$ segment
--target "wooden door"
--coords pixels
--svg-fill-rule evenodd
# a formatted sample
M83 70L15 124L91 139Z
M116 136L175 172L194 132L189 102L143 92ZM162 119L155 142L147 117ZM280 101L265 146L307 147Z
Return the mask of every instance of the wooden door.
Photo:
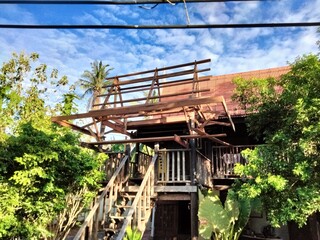
M161 203L157 203L156 211L155 224L155 235L154 239L157 240L173 240L178 239L178 206L179 206L177 202L165 202Z

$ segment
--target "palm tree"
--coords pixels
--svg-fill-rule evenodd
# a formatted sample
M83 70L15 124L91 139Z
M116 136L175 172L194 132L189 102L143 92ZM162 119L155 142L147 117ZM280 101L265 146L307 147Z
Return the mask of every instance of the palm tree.
M97 104L100 104L100 100L97 96L104 93L105 89L105 88L102 87L109 83L106 79L109 73L114 68L110 68L109 64L103 64L102 61L97 61L97 60L92 63L91 64L91 71L85 70L81 76L80 80L79 78L79 83L82 89L86 90L85 91L82 96L82 98L87 95L90 95L89 105L93 106Z

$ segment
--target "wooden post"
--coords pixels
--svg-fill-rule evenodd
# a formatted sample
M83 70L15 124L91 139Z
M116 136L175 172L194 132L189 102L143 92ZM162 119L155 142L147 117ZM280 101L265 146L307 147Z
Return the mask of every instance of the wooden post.
M139 166L139 161L140 147L140 143L136 143L135 149L136 147L136 152L134 162L133 172L131 173L132 175L132 177L136 177L138 172Z
M158 165L159 161L159 156L156 163L155 162L154 171L154 180L153 185L157 185L156 184L159 179L158 180L159 169ZM157 141L154 146L154 148L155 154L159 154L159 144Z
M191 204L190 208L191 220L191 239L194 240L198 239L198 214L197 216L198 210L198 194L193 192L192 194L191 192ZM191 138L190 142L191 154L190 165L190 169L191 185L195 185L195 181L196 163L197 156L196 153L196 140ZM195 123L193 118L191 118L190 123L191 129L195 129ZM195 132L191 130L191 134L195 134Z
M124 178L130 174L130 159L131 161L130 157L131 157L130 155L131 151L130 144L126 144L125 147L125 156L126 154L129 158L127 162L126 161L126 166L124 168L124 174L123 176Z

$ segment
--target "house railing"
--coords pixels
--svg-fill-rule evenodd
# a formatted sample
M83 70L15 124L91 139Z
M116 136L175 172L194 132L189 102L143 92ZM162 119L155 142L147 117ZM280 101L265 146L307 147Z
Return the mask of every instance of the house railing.
M147 170L143 180L140 186L132 204L125 218L121 229L118 234L116 238L118 240L122 240L124 237L126 232L126 228L129 226L136 228L143 233L145 231L146 225L150 217L152 210L152 200L151 200L154 196L154 167L158 157L157 153L153 157L151 162Z
M135 162L131 162L130 165L130 170L131 178L143 178L145 175L149 165L151 163L153 155L148 154L141 151L139 151L135 154L137 154L137 159Z
M242 164L246 164L246 159L241 155L241 151L242 151L249 148L249 149L253 149L256 145L239 145L235 146L221 146L213 147L212 150L212 173L214 178L220 178L231 177L235 176L234 169L235 165L238 163Z
M117 169L121 161L125 155L125 153L123 152L109 152L111 153L107 153L108 157L104 164L100 170L105 173L106 179L107 180L111 179L111 178L114 174L114 173Z
M129 157L127 154L121 161L112 176L107 185L103 190L99 197L95 199L94 204L84 221L82 225L73 239L76 240L85 240L83 239L93 240L97 239L97 234L100 227L103 226L106 221L107 213L110 212L113 202L117 200L119 192L122 188L122 186L126 180L127 176L125 176L125 167Z
M181 149L164 149L159 151L159 157L157 169L158 170L157 183L186 183L190 182L190 171L189 150Z
M196 168L196 178L198 183L204 186L211 187L213 186L212 181L212 169L211 167L212 161L199 151L197 151Z

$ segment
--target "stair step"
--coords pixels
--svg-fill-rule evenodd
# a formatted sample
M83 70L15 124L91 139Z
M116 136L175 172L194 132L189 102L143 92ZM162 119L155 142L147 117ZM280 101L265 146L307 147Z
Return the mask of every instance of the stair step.
M110 215L109 217L112 219L118 219L119 220L124 219L127 217L125 216L114 216Z
M127 218L127 216L110 216L112 215L108 216L112 219L117 220L123 220ZM145 220L145 218L143 217L141 217L141 220Z
M131 195L126 192L122 193L121 192L121 196L125 198L131 199L135 198L136 195Z
M118 208L130 208L132 206L130 205L114 205Z
M115 230L117 229L107 228L102 229L106 232L113 232L113 234L116 233L117 230Z

